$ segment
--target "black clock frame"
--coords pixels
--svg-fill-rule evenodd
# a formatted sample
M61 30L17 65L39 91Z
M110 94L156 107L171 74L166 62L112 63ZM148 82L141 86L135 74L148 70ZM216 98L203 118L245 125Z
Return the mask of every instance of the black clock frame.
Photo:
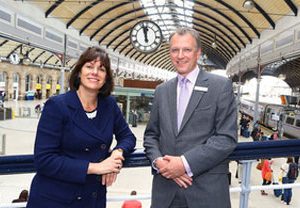
M130 39L131 45L138 51L147 54L151 53L157 50L160 46L162 42L163 38L162 32L159 26L159 25L154 22L150 20L144 20L137 22L132 28L130 32ZM156 35L156 32L159 32L159 37L157 36L155 36L155 41L152 43L156 43L155 47L151 48L151 50L141 49L142 46L138 41L137 37L135 36L134 37L134 32L138 26L140 27L139 30L143 27L138 25L144 25L146 23L151 24L155 26L158 30L153 32L155 32ZM138 43L138 45L137 47L135 43ZM136 31L135 35L137 34L137 32ZM135 40L133 40L134 38L135 37ZM158 41L158 42L156 41L157 39Z

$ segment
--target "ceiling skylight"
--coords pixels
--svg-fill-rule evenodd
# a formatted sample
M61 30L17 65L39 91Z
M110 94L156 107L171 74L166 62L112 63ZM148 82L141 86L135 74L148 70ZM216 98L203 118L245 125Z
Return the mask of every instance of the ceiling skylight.
M188 2L181 0L141 0L141 4L144 8L146 14L149 15L149 19L153 21L159 25L162 31L165 40L167 41L171 33L176 30L176 28L184 26L187 27L193 27L193 10L194 2Z

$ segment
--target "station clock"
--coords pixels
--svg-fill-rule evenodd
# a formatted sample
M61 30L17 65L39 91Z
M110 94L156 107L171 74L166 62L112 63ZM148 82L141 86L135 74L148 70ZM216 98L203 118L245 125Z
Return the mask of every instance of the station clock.
M148 20L144 20L135 24L131 30L130 35L130 39L131 43L135 49L143 53L151 53L158 49L161 44L163 39L162 32L160 28L157 24L152 21Z

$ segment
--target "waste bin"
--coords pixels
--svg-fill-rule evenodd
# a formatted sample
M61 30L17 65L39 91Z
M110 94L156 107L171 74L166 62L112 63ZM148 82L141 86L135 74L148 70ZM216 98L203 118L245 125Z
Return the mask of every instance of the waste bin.
M137 113L133 112L132 117L132 127L137 127Z
M3 120L12 119L12 108L0 108L0 120Z
M33 91L27 91L25 94L25 100L34 100L35 92Z

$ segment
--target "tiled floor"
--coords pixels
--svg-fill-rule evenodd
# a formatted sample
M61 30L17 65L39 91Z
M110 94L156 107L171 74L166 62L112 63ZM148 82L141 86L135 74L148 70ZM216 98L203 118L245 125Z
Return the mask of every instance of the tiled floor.
M33 113L35 105L43 102L35 101L24 101L16 103L14 102L6 103L6 106L14 106L15 111L22 112L24 106L31 108L32 117L21 118L17 117L11 120L4 121L0 121L0 136L6 134L6 155L25 154L32 154L36 128L38 121L37 115ZM122 170L115 184L108 189L108 196L127 196L132 190L136 190L139 196L149 195L151 192L151 174L150 167L144 168L128 168ZM33 174L18 174L16 175L4 175L0 176L0 203L10 203L13 199L18 197L19 193L22 189L29 189ZM279 198L275 197L272 190L267 190L268 196L262 196L259 191L255 191L250 194L249 208L281 208L283 207L300 208L300 188L293 188L293 198L290 206L288 206L281 203ZM131 128L137 138L137 148L142 148L143 136L145 125L139 124L137 127ZM280 166L286 160L283 158L275 158L272 166L276 180L280 173ZM262 181L261 180L260 172L254 168L252 168L251 175L251 185L260 185ZM236 162L230 162L230 169L232 173L232 183L231 187L235 187L240 186L239 180L234 177L237 167ZM231 193L232 208L239 208L239 193ZM108 208L117 208L121 207L122 202L108 202ZM149 200L142 200L143 207L150 207L150 203ZM240 142L251 141L250 139L243 138L239 138ZM299 177L297 182L300 182Z

